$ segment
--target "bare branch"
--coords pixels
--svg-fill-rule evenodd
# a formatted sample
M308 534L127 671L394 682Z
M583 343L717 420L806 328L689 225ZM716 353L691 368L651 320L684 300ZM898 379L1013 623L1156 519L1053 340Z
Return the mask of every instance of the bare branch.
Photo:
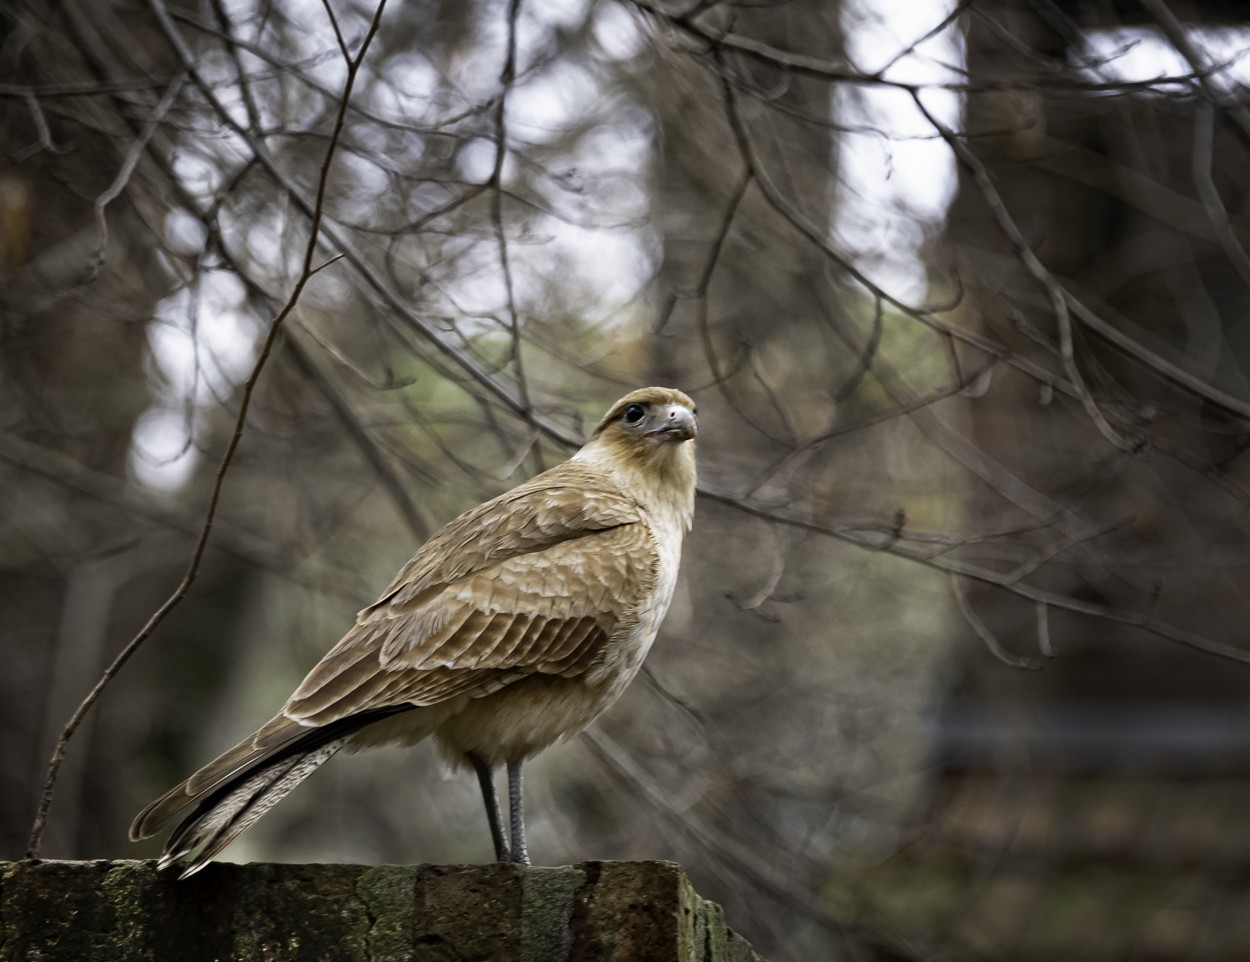
M919 95L914 93L913 102L924 117L946 140L960 160L972 173L984 198L1000 228L1012 243L1024 267L1044 289L1051 305L1059 336L1060 353L1069 382L1077 392L1077 397L1091 421L1106 440L1122 451L1137 452L1142 441L1129 439L1113 428L1090 392L1078 367L1073 344L1071 318L1066 292L1036 255L1008 210L985 167L965 143L930 112Z
M1004 648L993 633L972 607L968 598L965 580L957 576L952 576L952 587L960 612L992 654L1000 660L1013 667L1029 670L1038 670L1043 666L1034 660L1012 654Z
M1000 588L1035 603L1141 629L1156 636L1205 653L1243 664L1250 664L1250 651L1225 644L1159 619L1148 613L1131 612L1109 605L1086 601L1035 587L986 568L942 556L931 556L908 547L905 542L897 540L886 548L890 553L940 571ZM699 496L729 506L751 516L787 525L874 551L882 550L880 545L840 527L833 527L771 508L754 506L752 502L700 485Z

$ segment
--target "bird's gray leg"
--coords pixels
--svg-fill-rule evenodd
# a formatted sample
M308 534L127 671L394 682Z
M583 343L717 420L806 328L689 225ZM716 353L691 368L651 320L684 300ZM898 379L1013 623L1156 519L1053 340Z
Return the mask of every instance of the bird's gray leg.
M527 865L531 864L527 848L524 819L522 773L522 761L518 760L507 765L511 822L511 833L512 843L511 862Z
M492 768L485 761L475 754L468 755L477 774L482 793L488 819L497 862L507 862L512 860L503 830L501 808L493 780Z

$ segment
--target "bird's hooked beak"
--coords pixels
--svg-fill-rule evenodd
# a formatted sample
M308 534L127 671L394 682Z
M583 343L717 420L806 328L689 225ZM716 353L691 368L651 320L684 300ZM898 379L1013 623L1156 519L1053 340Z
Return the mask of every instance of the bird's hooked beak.
M695 414L683 405L671 404L663 407L654 414L656 425L645 433L650 437L659 437L667 441L684 441L694 439L697 434L697 420Z

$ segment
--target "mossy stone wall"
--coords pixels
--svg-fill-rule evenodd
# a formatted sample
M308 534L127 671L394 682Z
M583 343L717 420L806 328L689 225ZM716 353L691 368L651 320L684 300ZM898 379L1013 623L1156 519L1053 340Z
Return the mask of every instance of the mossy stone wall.
M249 865L215 863L182 882L172 873L158 873L151 861L35 861L0 864L0 959L16 962L140 962L223 962L227 960L263 960L267 962L433 962L437 960L511 962L760 962L748 944L725 926L720 907L698 897L676 864L664 862L591 862L555 868L524 868L508 865L459 866Z

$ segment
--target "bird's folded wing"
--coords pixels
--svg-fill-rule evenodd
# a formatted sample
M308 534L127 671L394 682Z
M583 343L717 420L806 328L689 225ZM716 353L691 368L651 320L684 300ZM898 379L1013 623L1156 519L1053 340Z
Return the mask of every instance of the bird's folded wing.
M574 676L589 672L613 637L637 624L640 608L655 590L656 546L646 526L636 523L587 533L510 559L405 603L397 601L369 610L346 637L312 671L286 705L282 713L307 725L324 725L349 716L401 705L432 705L460 695L483 696L531 673Z
M644 521L637 502L603 479L602 474L583 464L571 461L562 463L514 489L459 516L437 532L401 570L376 603L360 612L361 619L394 603L404 604L420 599L421 595L521 555L545 551L554 545L599 531Z

